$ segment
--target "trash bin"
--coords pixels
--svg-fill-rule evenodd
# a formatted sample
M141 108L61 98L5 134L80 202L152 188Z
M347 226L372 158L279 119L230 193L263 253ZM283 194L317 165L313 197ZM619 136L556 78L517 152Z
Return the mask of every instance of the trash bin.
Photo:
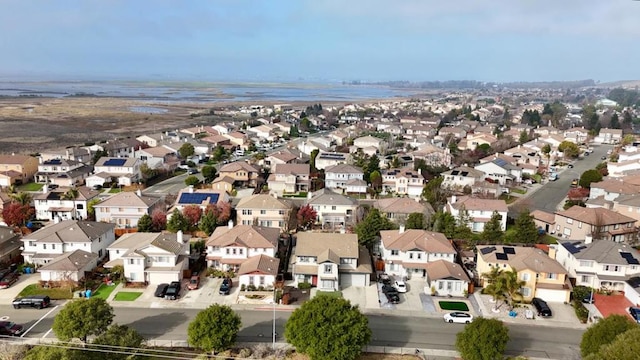
M91 296L91 291L90 289L85 291L85 296L86 298L90 298Z

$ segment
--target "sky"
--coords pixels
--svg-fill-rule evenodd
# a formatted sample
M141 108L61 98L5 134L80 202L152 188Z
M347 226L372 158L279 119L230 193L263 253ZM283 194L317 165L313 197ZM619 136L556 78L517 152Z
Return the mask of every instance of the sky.
M181 1L159 0L1 0L0 5L0 75L18 78L58 77L68 79L144 79L234 81L405 81L470 80L506 82L592 79L603 82L640 79L640 1L626 0L446 0L195 0Z

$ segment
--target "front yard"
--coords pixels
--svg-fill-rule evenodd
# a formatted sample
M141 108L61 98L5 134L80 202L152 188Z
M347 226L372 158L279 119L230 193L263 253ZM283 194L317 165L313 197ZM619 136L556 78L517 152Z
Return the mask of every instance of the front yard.
M25 287L18 295L18 297L22 297L34 295L44 295L49 296L52 300L69 299L73 298L73 293L71 288L43 288L38 284L32 284Z
M110 295L118 284L117 282L112 285L111 286L103 283L99 286L97 290L92 295L92 297L97 297L106 300Z
M116 294L114 298L115 301L134 301L143 294L141 293L143 292L129 292L121 291L117 293Z
M44 184L31 182L32 183L29 183L18 186L18 191L25 191L30 192L41 191L42 188Z

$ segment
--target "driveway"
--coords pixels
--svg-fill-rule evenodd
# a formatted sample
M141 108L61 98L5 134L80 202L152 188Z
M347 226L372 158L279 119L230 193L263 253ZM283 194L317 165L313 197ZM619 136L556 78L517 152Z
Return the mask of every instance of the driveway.
M622 294L609 295L594 293L595 304L594 304L604 319L610 315L615 314L623 315L632 318L626 309L634 305Z
M38 283L40 279L40 273L34 274L21 274L17 282L10 287L6 289L0 289L0 304L5 305L11 304L12 302L25 287L29 285Z
M196 290L185 290L183 296L180 300L181 303L190 304L196 307L206 307L214 303L226 305L234 305L237 303L239 291L239 287L237 283L237 278L233 280L233 286L229 295L223 295L219 294L219 289L223 279L221 278L202 277L201 279L200 288Z

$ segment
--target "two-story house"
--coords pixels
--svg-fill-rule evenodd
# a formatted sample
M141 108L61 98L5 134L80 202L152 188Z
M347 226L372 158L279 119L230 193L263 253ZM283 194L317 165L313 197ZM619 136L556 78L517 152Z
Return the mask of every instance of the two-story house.
M380 255L385 264L385 272L392 275L409 278L414 277L426 277L426 267L429 262L440 260L455 262L456 252L450 241L441 233L415 229L411 229L405 230L402 224L399 230L384 230L380 232L381 239L380 246Z
M421 175L421 168L416 171L411 168L404 168L400 169L388 169L382 171L382 181L383 193L387 193L392 192L398 195L406 195L412 198L417 198L421 197L425 182L425 178Z
M204 211L210 205L218 205L229 202L230 198L226 191L209 189L195 189L191 186L190 186L180 191L177 196L176 201L168 213L172 213L174 208L182 212L185 207L192 205L198 206Z
M77 161L78 162L88 164L91 162L93 155L89 149L83 147L77 146L72 147L64 148L61 149L47 150L40 152L40 160L43 162L50 160L57 159Z
M285 230L288 225L291 209L291 204L287 201L283 199L278 199L276 195L259 194L243 197L236 206L237 219L237 223L241 225L257 225L267 227L273 227Z
M154 147L144 148L136 151L134 156L139 159L151 169L158 169L175 170L180 162L176 151L167 148L163 146Z
M354 139L354 143L353 141L354 146L360 149L364 149L372 147L379 151L383 148L384 144L384 140L383 139L371 136L363 136L365 137L361 137Z
M496 156L493 160L475 166L474 168L486 174L486 177L502 185L511 185L515 183L520 183L522 180L522 169L511 163L503 159Z
M466 187L472 188L476 182L480 182L484 181L485 173L467 166L461 166L442 173L443 179L441 186L443 189L447 189L461 191Z
M93 170L93 166L87 165L77 161L61 159L51 159L44 161L38 165L38 171L35 175L35 182L42 183L55 184L59 186L65 186L70 187L84 184L85 180Z
M358 245L358 239L356 234L299 232L297 236L295 251L295 262L293 268L293 277L297 286L302 283L309 283L321 291L336 291L351 286L369 286L372 266L368 250Z
M515 270L518 275L518 280L526 282L520 290L523 301L530 301L534 296L549 302L562 302L566 303L570 301L571 285L568 274L564 267L557 261L536 247L507 246L497 245L483 245L477 247L477 271L484 283L484 274L489 274L495 266L505 272Z
M625 290L627 279L640 274L640 253L631 246L610 241L594 240L588 235L584 240L573 240L560 241L555 248L555 259L564 266L577 285L592 287L596 289L620 291Z
M363 181L364 172L358 167L346 164L340 164L336 165L332 165L325 168L325 188L336 190L347 190L347 183L352 180L356 180Z
M38 169L38 159L32 156L11 154L12 155L0 155L0 186L6 187L15 184L25 184L32 180Z
M320 170L325 169L331 166L348 163L351 159L351 155L347 153L335 152L326 152L320 151L315 160L315 168Z
M25 235L22 239L23 247L22 255L25 262L32 263L39 265L44 265L60 255L78 250L82 250L91 253L97 254L99 259L106 257L106 248L114 242L115 238L115 225L106 223L88 221L70 220L65 220L44 227L30 234Z
M358 212L358 203L355 199L337 193L327 188L308 194L309 198L307 204L313 208L317 214L316 222L321 224L322 228L336 230L344 229L349 224L353 224L357 220Z
M466 196L458 196L454 195L449 198L444 210L450 213L456 218L465 215L469 218L469 227L474 232L482 232L486 223L491 219L494 211L497 211L501 218L501 227L502 231L506 231L506 224L508 208L505 200L495 199L485 199Z
M110 261L105 264L106 269L121 264L124 268L124 274L128 281L141 283L142 282L153 285L182 280L183 271L189 269L189 261L190 249L189 240L190 236L179 231L175 234L169 233L128 233L123 235L107 248Z
M8 264L17 263L19 259L21 252L22 243L20 234L15 232L12 227L4 226L0 226L0 263Z
M218 173L218 177L222 178L227 177L233 179L235 187L256 187L260 174L260 169L244 161L238 161L226 164L219 169Z
M583 127L577 128L579 127L575 127L570 129L565 130L564 134L563 135L565 139L565 140L573 142L577 144L579 144L584 143L587 139L589 135L589 131Z
M164 203L161 198L145 196L144 197L139 189L137 192L122 192L115 194L93 206L95 214L96 221L116 224L116 228L136 228L139 219L145 214L150 215L156 210L164 210Z
M98 185L103 186L107 183L115 183L124 186L129 186L141 180L141 174L140 170L141 160L132 157L126 158L101 157L94 166L94 174L86 178L86 182L87 186L92 187Z
M88 211L89 204L93 199L98 199L100 192L84 186L76 188L58 188L50 191L46 183L39 194L34 194L33 198L34 202L36 219L41 220L57 220L88 219L89 216Z
M637 234L637 230L635 226L635 219L605 208L586 208L578 206L574 206L566 210L555 212L555 219L556 233L567 239L583 240L587 236L591 236L597 240L608 240L618 242L624 242L633 239Z
M244 262L253 257L263 255L275 259L278 249L280 230L272 227L265 227L249 225L240 225L234 226L231 220L227 226L220 226L213 232L206 242L207 260L208 266L216 269L225 271L230 270L237 271Z
M310 164L279 164L274 167L267 181L270 192L279 194L288 193L308 192L310 188Z
M429 218L435 212L430 204L425 202L424 204L418 201L418 199L400 198L383 198L376 201L373 206L379 210L382 215L386 217L391 221L397 224L404 224L404 223L411 213L419 213L424 215L425 220Z

